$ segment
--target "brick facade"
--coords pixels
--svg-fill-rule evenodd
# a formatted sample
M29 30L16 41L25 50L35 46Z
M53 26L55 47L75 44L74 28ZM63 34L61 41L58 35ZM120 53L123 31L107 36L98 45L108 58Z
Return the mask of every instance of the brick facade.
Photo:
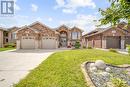
M84 34L85 40L87 44L86 46L88 46L96 48L113 48L124 49L126 46L126 44L130 44L130 28L126 30L124 29L123 28L124 24L120 24L116 27L107 28L101 29L96 29L93 31L85 35Z

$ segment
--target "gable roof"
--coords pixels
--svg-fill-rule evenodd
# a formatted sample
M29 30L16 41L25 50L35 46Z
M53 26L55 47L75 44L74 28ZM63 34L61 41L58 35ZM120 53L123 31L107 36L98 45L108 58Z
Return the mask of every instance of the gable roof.
M106 28L97 28L94 30L84 35L86 37L87 37L99 34L103 33L108 30L112 29L114 27L108 27ZM122 28L124 27L118 27L121 25L126 25L128 23L122 22L118 24L117 27L114 28L119 29L117 30L121 31L125 34L127 32L129 32L125 29Z
M55 30L59 30L60 28L64 27L69 30L71 29L66 25L64 24L60 25L59 27L55 28Z
M30 29L36 33L38 33L40 32L36 29L30 27L26 25L20 28L20 29L16 31L16 33L21 30L26 28Z
M83 32L85 31L81 29L75 26L71 28L71 30L76 29L78 29Z
M50 30L55 32L55 30L54 30L48 26L38 21L34 22L31 24L27 26L31 27L38 24L44 27L46 27Z

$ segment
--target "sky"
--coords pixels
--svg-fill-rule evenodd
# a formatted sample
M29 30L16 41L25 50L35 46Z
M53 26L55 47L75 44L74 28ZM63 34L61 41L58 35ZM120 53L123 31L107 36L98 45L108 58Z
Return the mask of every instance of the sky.
M99 22L96 22L92 20L97 20L102 17L98 11L99 8L103 8L104 9L110 6L110 2L109 4L108 0L14 0L15 4L15 14L12 16L0 16L0 27L11 27L16 26L20 27L26 25L28 25L36 21L42 22L44 24L51 27L51 28L55 28L60 26L60 25L64 24L70 27L76 26L80 28L85 32L89 32L97 27L95 25L99 24Z

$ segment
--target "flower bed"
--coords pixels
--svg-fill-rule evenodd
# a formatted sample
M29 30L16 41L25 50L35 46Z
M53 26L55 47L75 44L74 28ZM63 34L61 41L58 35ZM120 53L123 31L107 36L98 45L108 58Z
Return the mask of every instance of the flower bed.
M85 70L84 74L89 76L85 79L89 79L89 81L87 80L88 85L90 82L90 85L88 86L93 87L126 87L130 86L130 67L128 66L129 67L124 67L114 66L109 64L105 64L105 67L103 67L99 69L100 68L96 65L93 65L96 63L92 62L88 62L84 64L84 68ZM101 64L98 65L101 67Z

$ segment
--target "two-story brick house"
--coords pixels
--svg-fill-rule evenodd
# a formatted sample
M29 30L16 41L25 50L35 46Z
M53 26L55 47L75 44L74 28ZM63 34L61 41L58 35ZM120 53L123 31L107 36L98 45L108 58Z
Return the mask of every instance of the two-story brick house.
M52 49L60 47L66 47L70 46L69 47L73 46L76 41L80 41L81 43L82 39L82 32L84 32L80 29L76 27L70 28L64 25L63 25L59 27L54 29L55 28L50 28L50 27L43 24L39 22L35 22L30 25L22 27L16 32L17 34L17 48L20 49Z

